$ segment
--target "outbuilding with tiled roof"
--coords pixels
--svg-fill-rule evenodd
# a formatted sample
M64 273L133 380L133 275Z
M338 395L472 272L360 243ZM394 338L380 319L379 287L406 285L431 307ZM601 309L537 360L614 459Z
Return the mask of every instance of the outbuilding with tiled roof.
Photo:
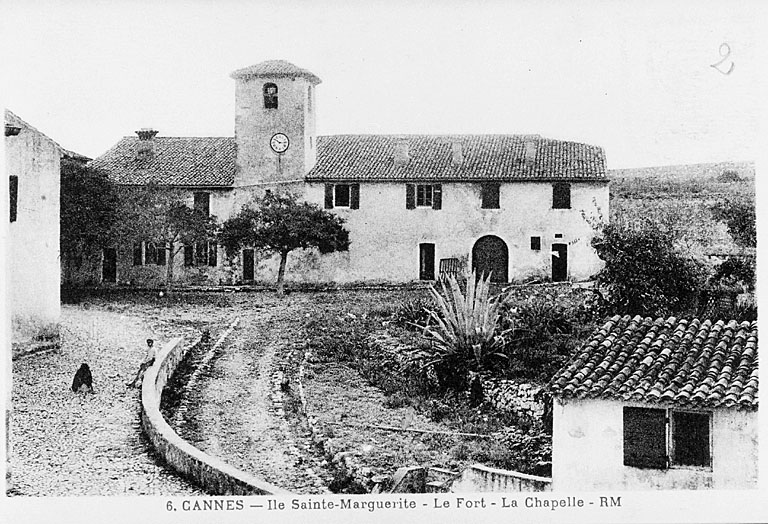
M758 338L756 321L712 320L616 316L607 320L555 376L548 386L553 398L553 485L558 489L612 488L643 489L747 488L755 486L757 481Z

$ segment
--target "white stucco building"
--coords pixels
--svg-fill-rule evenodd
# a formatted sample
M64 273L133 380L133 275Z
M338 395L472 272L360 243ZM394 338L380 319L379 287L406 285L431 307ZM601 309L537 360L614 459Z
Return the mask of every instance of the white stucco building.
M470 266L502 282L527 279L586 280L600 269L600 261L589 244L594 232L587 219L608 218L608 188L604 152L600 147L527 135L354 135L320 136L316 135L317 76L288 62L275 59L233 72L235 83L235 137L163 137L150 130L138 131L138 137L125 137L91 164L107 172L116 183L128 186L151 182L188 191L189 202L223 220L236 213L243 204L267 190L288 190L343 217L350 232L350 251L325 255L312 251L290 253L286 279L310 282L348 282L365 281L400 282L435 279L441 272ZM274 282L277 260L245 248L235 259L227 259L220 247L212 244L188 247L174 272L180 281L218 283ZM153 252L147 264L146 246L114 246L105 250L99 281L148 283L164 275Z
M736 322L618 317L609 320L565 367L558 372L551 384L553 396L553 427L552 490L659 489L741 489L757 487L758 431L758 359L756 322Z
M55 142L10 111L5 109L5 152L6 172L9 178L9 239L6 249L8 303L12 322L13 342L24 341L34 337L57 335L60 315L59 206L60 157L70 153L64 150Z

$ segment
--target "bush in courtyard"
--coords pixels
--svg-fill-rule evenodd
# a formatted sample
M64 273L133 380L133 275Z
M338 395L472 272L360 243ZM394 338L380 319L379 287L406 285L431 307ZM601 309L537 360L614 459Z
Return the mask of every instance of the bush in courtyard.
M512 377L536 381L545 382L565 363L573 351L581 342L583 332L591 331L592 324L577 323L577 312L573 307L565 305L551 295L534 296L522 301L506 301L501 314L500 327L504 330L503 343L503 352L507 358L506 374Z
M598 283L608 291L606 299L609 313L656 316L685 314L693 307L699 290L703 286L704 272L700 263L675 248L673 235L645 223L634 227L617 220L601 227L591 242L601 260L605 262L604 268L598 273Z
M421 329L428 324L431 317L431 311L435 306L434 301L427 297L420 296L402 301L397 307L393 315L393 320L402 327L411 330Z
M467 287L466 295L463 293L457 280L453 277L449 278L448 285L442 284L442 294L431 286L430 291L437 308L431 312L431 320L423 332L430 342L429 346L413 352L410 357L417 362L421 368L432 368L435 372L440 386L445 389L462 390L466 389L470 373L491 368L496 360L505 356L498 351L501 347L501 340L497 333L497 327L501 303L498 299L489 297L490 277L477 279L473 273L471 283Z

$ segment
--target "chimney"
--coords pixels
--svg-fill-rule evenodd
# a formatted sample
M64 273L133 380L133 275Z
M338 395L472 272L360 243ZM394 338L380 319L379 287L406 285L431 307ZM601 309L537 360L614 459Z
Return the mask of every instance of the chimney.
M453 166L458 166L462 165L464 160L462 143L457 140L452 142L451 147L452 145L452 155L451 162Z
M150 128L143 128L135 133L140 137L137 146L137 159L150 159L154 156L155 146L154 138L158 131Z
M531 165L535 162L537 150L537 143L536 139L532 138L526 138L524 142L524 156L526 164Z
M409 144L407 139L401 139L397 142L395 150L394 159L395 165L407 165L410 159L409 154Z

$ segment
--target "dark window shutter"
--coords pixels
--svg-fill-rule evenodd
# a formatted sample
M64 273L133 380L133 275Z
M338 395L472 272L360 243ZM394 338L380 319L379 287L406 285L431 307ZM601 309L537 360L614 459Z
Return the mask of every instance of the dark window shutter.
M166 265L166 253L167 247L164 243L157 246L156 254L157 264L162 266Z
M710 466L710 417L709 413L673 412L673 423L674 463L678 465L691 466Z
M208 265L212 267L217 267L217 245L214 241L209 244L209 250Z
M432 189L433 187L433 204L432 206L434 210L440 210L442 207L442 184L433 184Z
M199 242L195 244L195 266L203 266L207 265L208 261L208 242Z
M531 250L540 250L541 248L541 237L535 236L536 237L531 237Z
M481 207L484 209L497 209L500 207L499 200L500 184L496 183L484 183L482 186L482 202Z
M194 265L193 250L193 245L184 245L184 267L190 267Z
M145 264L148 265L153 264L157 264L157 252L156 245L152 242L147 242L145 248Z
M406 209L415 209L416 205L415 196L415 188L414 184L406 184Z
M553 203L552 205L553 209L570 209L571 205L571 189L570 184L561 182L553 184Z
M18 191L18 176L10 176L9 179L10 210L10 222L15 222L17 219L17 213Z
M143 264L142 249L142 242L134 243L133 250L133 266L140 266Z
M207 217L210 215L210 193L204 192L197 192L193 194L194 202L194 210L202 214Z
M656 409L623 407L624 465L645 468L665 469L667 465L666 412L662 409Z
M333 209L333 201L334 189L333 184L325 184L325 203L324 205L325 209Z
M359 209L360 184L350 184L350 209Z

